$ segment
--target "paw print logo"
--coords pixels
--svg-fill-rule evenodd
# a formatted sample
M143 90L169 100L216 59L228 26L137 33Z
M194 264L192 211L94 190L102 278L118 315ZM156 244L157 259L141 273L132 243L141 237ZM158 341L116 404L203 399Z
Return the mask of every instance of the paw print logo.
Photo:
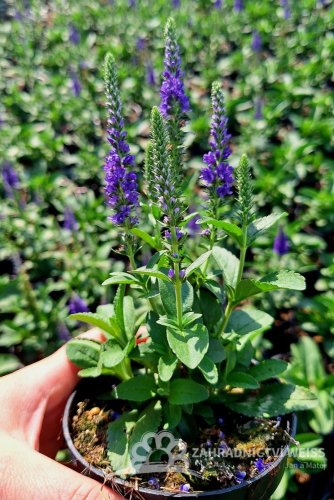
M143 435L140 441L134 444L131 449L131 462L133 467L137 473L147 473L173 471L184 471L189 469L189 460L187 454L187 446L185 442L180 439L176 439L173 434L167 431L161 431L158 433L148 432Z

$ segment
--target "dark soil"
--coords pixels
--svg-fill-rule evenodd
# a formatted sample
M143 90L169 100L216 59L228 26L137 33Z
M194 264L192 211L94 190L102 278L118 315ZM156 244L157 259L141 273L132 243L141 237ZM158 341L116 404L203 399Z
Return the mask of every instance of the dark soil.
M224 420L218 417L216 425L206 426L203 420L198 433L194 431L193 436L198 436L198 440L187 444L190 474L186 470L149 474L143 474L131 478L136 485L175 492L184 491L200 491L224 488L235 485L255 477L269 466L274 461L278 458L278 450L275 454L273 450L283 449L292 440L289 435L289 429L284 429L280 417L271 419L251 419L235 414L224 413ZM112 472L108 458L108 450L107 433L109 424L119 417L121 408L112 409L109 402L104 405L99 402L86 399L77 404L76 412L72 418L71 426L73 443L77 449L87 462L109 474ZM175 453L179 452L180 448L175 447ZM197 475L190 472L195 471Z

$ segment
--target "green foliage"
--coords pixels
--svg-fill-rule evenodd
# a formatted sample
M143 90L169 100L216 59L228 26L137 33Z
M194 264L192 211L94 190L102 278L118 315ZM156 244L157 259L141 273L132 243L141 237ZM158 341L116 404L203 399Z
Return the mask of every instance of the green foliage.
M169 16L169 2L141 2L140 8L129 9L125 0L111 10L105 1L92 6L85 1L68 3L64 12L56 2L45 7L38 1L15 18L11 2L0 31L0 87L3 97L0 107L0 157L13 163L20 177L20 187L12 198L8 198L1 184L0 279L0 375L5 374L50 353L64 342L57 329L65 324L74 336L89 325L101 328L108 340L103 348L86 339L75 339L67 345L68 357L81 368L81 377L115 376L123 398L145 396L146 400L130 400L133 410L110 431L110 459L116 471L129 468L128 443L133 428L143 415L143 428L182 428L187 390L184 383L201 383L190 390L194 402L206 392L208 400L215 391L238 411L274 415L295 409L308 408L300 417L301 426L326 435L333 427L333 377L329 369L334 358L333 327L333 254L330 246L333 229L333 121L332 64L325 64L332 51L332 40L326 31L333 26L331 5L324 9L312 3L291 2L292 19L285 22L269 0L257 5L248 4L241 18L234 15L227 2L220 16L209 1L191 4L185 0L166 29L166 36L175 41L177 25L186 75L186 89L191 101L191 124L176 118L165 124L157 108L152 113L152 141L148 144L148 119L150 106L158 104L158 92L146 83L145 67L152 62L156 78L162 66L161 21ZM124 112L131 152L136 153L136 167L140 174L146 150L144 191L153 204L141 203L141 223L130 232L138 243L134 257L136 268L130 268L117 232L108 220L109 210L103 200L102 162L108 150L103 138L106 128L100 71L107 46L114 52L105 59L106 89L117 99L124 94ZM207 151L209 89L216 78L228 89L226 106L232 138L231 165L239 165L235 170L238 203L227 196L216 218L207 217L197 180L203 154ZM162 242L164 225L154 178L167 172L178 196L199 215L198 227L214 229L215 243L195 232L179 243L180 267L186 271L181 284L181 314L177 312L175 282L166 275L174 266L168 242ZM289 238L289 254L277 257L271 249L278 221ZM291 348L291 365L277 359L263 359L264 350L282 351L282 339L295 342ZM77 292L95 313L79 313L68 318L68 301ZM249 35L253 29L260 29L264 45L257 64L251 57ZM76 231L64 229L64 212L69 205L78 221ZM74 46L69 42L68 25L73 21L80 33L80 42ZM186 214L181 206L177 224L186 234L192 214ZM82 86L80 96L72 95L72 71ZM255 101L264 100L262 119L254 119ZM137 330L142 325L149 340L138 344ZM279 375L288 385L261 383ZM225 394L228 384L242 390L242 395ZM137 37L145 38L145 50L136 50ZM145 389L141 385L144 369L151 381ZM184 390L171 389L175 379L183 381ZM197 415L200 403L187 401ZM306 285L299 272L307 277L306 297L300 296ZM128 392L121 385L130 382L136 386ZM183 155L183 148L189 146L191 154ZM118 66L119 82L115 73L115 58ZM252 357L261 361L251 367ZM172 405L171 396L181 401ZM160 413L157 393L163 405Z
M202 360L209 347L209 335L205 326L197 323L193 326L183 330L173 329L167 329L167 337L170 347L178 358L183 364L191 369L196 368Z
M321 351L314 341L308 337L303 337L298 344L292 345L291 349L292 353L292 359L287 371L283 374L284 378L289 382L297 384L306 388L311 388L317 399L317 406L308 413L308 421L311 429L318 433L325 434L331 433L333 429L334 409L334 401L333 397L334 391L334 384L333 375L326 373L322 362Z
M207 399L209 395L209 393L206 387L190 379L174 379L170 385L170 391L169 400L171 404L176 405L184 405L198 403Z
M231 315L228 323L226 329L227 332L236 333L239 335L243 335L260 330L268 329L274 320L271 316L264 312L253 309L248 308L244 309L235 310Z
M282 415L294 411L299 411L316 407L317 403L317 398L312 392L299 386L294 386L290 384L285 384L275 383L265 385L261 388L258 394L254 395L250 395L244 400L237 396L232 395L223 397L224 402L228 407L237 412L252 417L264 417Z
M118 385L112 392L113 396L118 399L123 399L133 401L145 401L151 399L155 395L156 391L156 386L153 375L137 375L135 378L125 381Z

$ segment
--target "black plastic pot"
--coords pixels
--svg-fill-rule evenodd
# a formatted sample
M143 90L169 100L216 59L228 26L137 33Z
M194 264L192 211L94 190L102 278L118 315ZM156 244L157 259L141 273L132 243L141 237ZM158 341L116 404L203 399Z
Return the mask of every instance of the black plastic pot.
M218 490L193 493L173 493L145 488L139 487L137 498L151 500L170 497L175 498L187 498L191 499L204 497L210 500L222 499L227 500L244 500L248 499L261 500L268 500L279 484L283 475L287 460L287 454L289 446L287 445L283 450L280 457L261 473L252 479L245 481L238 485ZM104 471L89 464L78 451L74 446L71 435L71 424L72 418L76 411L78 402L87 399L93 394L85 384L79 384L78 389L72 393L67 402L64 413L63 420L63 431L67 446L76 462L77 469L95 479L112 487L117 487L117 491L122 493L125 497L136 498L136 492L130 484L122 479L108 476ZM289 422L289 433L293 437L296 431L297 419L295 414L290 414L282 417L282 425L286 429Z

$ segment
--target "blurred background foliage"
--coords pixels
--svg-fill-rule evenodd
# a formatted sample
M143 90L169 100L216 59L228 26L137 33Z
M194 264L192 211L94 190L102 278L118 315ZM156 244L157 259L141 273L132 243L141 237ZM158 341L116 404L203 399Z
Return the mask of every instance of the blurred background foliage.
M258 305L276 318L274 326L258 339L258 352L292 361L286 378L312 388L319 398L319 408L299 418L301 446L326 446L329 468L317 476L311 474L317 469L301 459L289 468L275 498L311 498L330 497L333 436L334 398L334 250L333 241L334 219L334 57L334 6L332 0L245 0L239 3L232 0L129 0L52 0L0 0L0 163L2 171L0 191L0 373L5 374L52 352L84 327L67 319L70 307L94 309L112 298L112 288L99 286L112 270L121 270L127 265L114 251L118 244L117 232L107 219L108 211L103 198L103 161L107 150L102 67L105 54L111 50L118 63L129 141L137 162L138 172L142 172L145 147L149 138L149 112L153 104L158 104L163 62L163 27L170 14L175 18L179 31L186 88L191 101L191 119L188 124L186 166L190 187L195 185L208 144L211 83L218 79L224 88L232 142L232 164L236 165L242 153L248 153L254 170L256 201L263 216L273 209L286 211L288 215L280 225L288 241L288 252L273 252L274 233L261 239L248 256L248 271L250 275L286 267L305 274L308 291L300 295L278 292L269 299L258 299ZM201 198L194 196L192 210L197 210ZM195 251L199 241L191 228Z

